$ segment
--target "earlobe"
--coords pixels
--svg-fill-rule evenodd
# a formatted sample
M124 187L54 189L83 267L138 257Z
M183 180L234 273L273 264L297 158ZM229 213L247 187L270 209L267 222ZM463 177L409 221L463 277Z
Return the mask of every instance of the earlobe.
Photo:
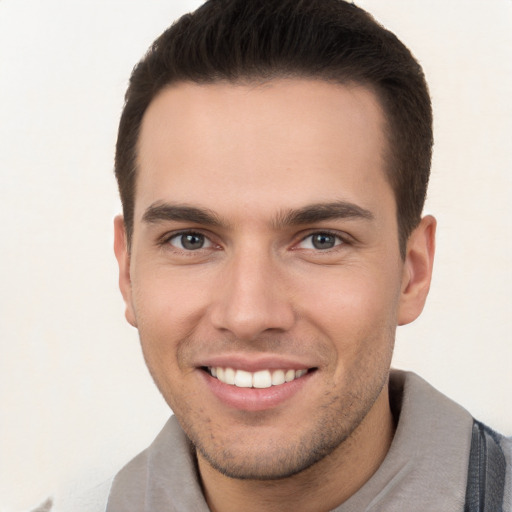
M432 273L435 248L436 219L429 215L424 217L408 239L403 273L401 294L398 315L398 325L404 325L413 321L419 316L423 309L429 291Z
M126 305L125 314L127 321L133 326L137 328L132 299L132 295L130 269L130 256L126 236L126 231L123 217L119 215L114 218L114 250L119 268L119 287Z

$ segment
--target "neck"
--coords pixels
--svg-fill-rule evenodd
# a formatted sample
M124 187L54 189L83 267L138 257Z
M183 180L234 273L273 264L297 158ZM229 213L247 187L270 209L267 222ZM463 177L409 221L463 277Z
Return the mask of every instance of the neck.
M385 458L394 434L394 424L389 404L387 385L370 411L352 434L329 455L309 468L289 478L268 481L256 480L239 480L227 477L211 467L202 457L198 455L199 468L206 500L212 512L237 512L241 510L245 512L275 511L284 512L327 512L344 502L362 487L372 476Z

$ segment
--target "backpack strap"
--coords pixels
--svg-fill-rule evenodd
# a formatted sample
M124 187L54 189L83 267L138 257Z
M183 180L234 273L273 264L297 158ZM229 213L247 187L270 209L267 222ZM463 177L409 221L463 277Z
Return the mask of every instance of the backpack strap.
M499 442L499 435L488 427L474 419L473 424L469 463L464 512L502 512L505 488L506 460Z

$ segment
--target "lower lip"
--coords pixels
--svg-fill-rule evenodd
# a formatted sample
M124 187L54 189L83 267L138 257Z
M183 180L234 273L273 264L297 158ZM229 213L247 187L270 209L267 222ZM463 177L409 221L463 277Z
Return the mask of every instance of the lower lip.
M215 378L203 370L198 370L201 374L206 384L213 394L222 402L229 407L240 410L249 411L264 411L276 407L296 395L312 377L315 372L309 372L303 376L290 382L267 388L244 388L226 384Z

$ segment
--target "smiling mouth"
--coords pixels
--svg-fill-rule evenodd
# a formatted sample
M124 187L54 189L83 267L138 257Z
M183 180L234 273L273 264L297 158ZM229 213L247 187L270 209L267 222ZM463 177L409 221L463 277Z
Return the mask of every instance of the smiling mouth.
M253 388L262 389L280 385L291 382L298 379L315 370L314 368L310 369L292 369L262 370L253 372L227 367L203 367L203 369L213 377L225 384L243 388Z

